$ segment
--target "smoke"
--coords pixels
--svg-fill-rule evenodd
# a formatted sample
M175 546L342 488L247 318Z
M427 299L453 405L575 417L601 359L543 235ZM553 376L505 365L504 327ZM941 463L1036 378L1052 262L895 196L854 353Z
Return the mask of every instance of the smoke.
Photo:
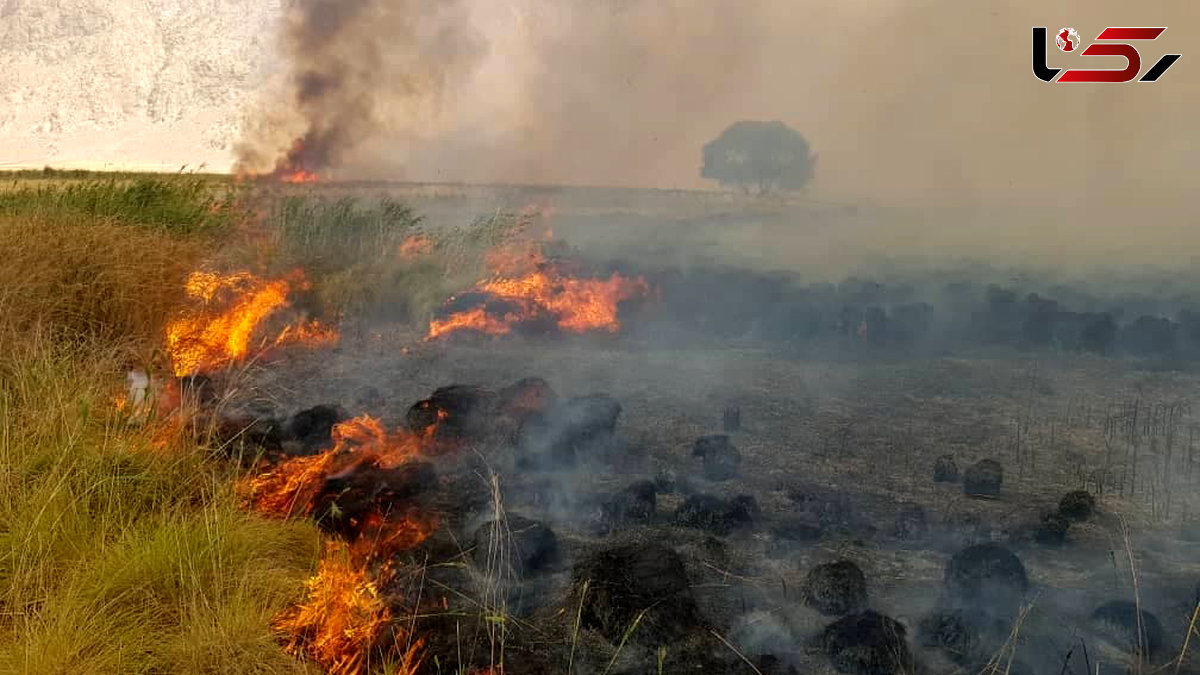
M276 173L320 172L341 166L348 155L400 121L419 124L445 105L450 84L459 80L478 61L484 44L467 19L468 3L457 0L429 3L413 0L297 0L285 10L282 44L288 80L282 91L283 101L263 100L238 148L238 170L259 172L273 167Z
M1183 196L1197 163L1197 135L1190 124L1200 107L1200 71L1188 68L1187 46L1197 41L1188 3L1177 0L1135 10L1116 2L1019 3L1000 9L945 1L904 4L875 0L836 3L765 0L743 3L631 0L561 2L456 0L437 3L373 0L299 0L287 13L283 45L291 81L289 100L265 106L240 154L243 167L282 156L310 168L342 167L348 176L699 188L699 148L738 119L781 119L808 136L823 160L814 190L820 196L926 203L1074 204L1084 199L1149 203ZM1142 47L1147 65L1165 52L1182 52L1181 61L1157 84L1067 86L1040 82L1030 74L1030 27L1072 24L1088 39L1106 25L1167 25L1163 38ZM1052 65L1083 67L1082 57L1051 51ZM1091 56L1093 67L1117 67L1111 59ZM294 108L294 119L280 124L280 109Z
M242 144L239 166L247 170L333 169L340 178L701 188L711 186L699 177L701 147L738 119L779 119L805 134L821 161L808 196L822 201L906 207L826 220L820 247L791 223L758 234L713 229L717 248L777 266L832 266L835 278L869 255L976 256L1072 265L1170 261L1183 264L1198 239L1188 217L1191 178L1200 167L1200 136L1191 122L1200 112L1200 69L1192 68L1189 46L1200 42L1189 2L1173 0L1145 8L1105 1L1023 1L1000 8L941 0L902 4L893 0L706 2L679 0L449 2L301 0L287 12L283 42L288 80L285 93L264 99ZM1088 41L1107 25L1168 25L1158 41L1140 45L1145 68L1165 52L1184 56L1158 83L1048 85L1031 74L1031 26L1074 26ZM1120 67L1120 59L1064 54L1050 47L1051 67Z

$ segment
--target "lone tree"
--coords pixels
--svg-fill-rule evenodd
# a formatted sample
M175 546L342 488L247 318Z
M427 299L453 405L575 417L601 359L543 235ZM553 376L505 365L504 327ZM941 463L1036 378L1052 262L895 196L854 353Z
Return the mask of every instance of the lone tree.
M701 177L718 181L722 185L739 187L746 192L755 187L760 195L777 189L794 190L802 188L811 180L816 159L806 139L798 132L779 121L739 121L730 126L717 138L704 146Z

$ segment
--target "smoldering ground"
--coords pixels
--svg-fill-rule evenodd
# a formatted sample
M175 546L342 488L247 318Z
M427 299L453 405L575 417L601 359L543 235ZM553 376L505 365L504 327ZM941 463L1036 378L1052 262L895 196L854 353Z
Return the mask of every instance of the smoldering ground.
M1063 545L1041 543L1035 529L1065 491L1084 482L1100 493L1094 478L1105 473L1103 428L1121 415L1117 399L1145 395L1150 409L1184 395L1194 378L1140 378L1109 361L975 359L853 360L786 358L742 345L643 345L633 336L625 340L552 338L445 342L400 353L393 349L349 349L264 372L253 385L290 408L338 400L356 415L354 392L367 385L383 395L368 411L396 425L411 405L441 386L468 382L498 393L523 377L543 375L562 399L604 391L621 404L613 436L573 448L568 462L551 447L560 431L575 424L568 416L553 416L528 443L462 449L471 470L447 484L445 528L468 550L498 511L523 532L528 518L554 530L559 559L525 569L513 586L528 621L563 604L571 610L572 570L595 552L638 535L679 550L705 622L754 659L765 654L819 673L827 658L805 642L833 620L805 603L807 576L818 565L848 558L865 572L868 607L898 619L921 660L978 665L1004 646L1015 615L959 593L944 580L952 558L971 543L996 541L1019 556L1029 581L1022 598L1035 607L1023 621L1016 659L1036 672L1059 671L1072 650L1068 672L1094 672L1095 662L1122 659L1121 631L1089 618L1104 602L1134 598L1130 580L1137 574L1140 603L1163 624L1163 650L1179 649L1189 609L1181 599L1194 587L1193 545L1176 535L1191 521L1182 511L1187 462L1181 450L1167 460L1161 450L1142 452L1140 487L1104 487L1096 516L1072 525ZM1005 469L999 496L983 500L964 496L962 483L933 483L934 459L949 453L963 469L982 458L996 457ZM695 451L696 439L725 432L742 457L733 478L711 475ZM654 505L630 520L612 521L610 505L638 482L656 486ZM757 506L748 518L692 518L688 501L733 503L750 494ZM1148 515L1169 489L1178 503L1164 522ZM742 422L734 432L722 430L721 409L739 404ZM1126 561L1119 514L1130 521L1135 569ZM1160 480L1163 460L1175 467L1174 488ZM499 503L490 496L489 470L498 476ZM1086 641L1091 667L1085 668L1079 639Z
M1083 486L1102 494L1101 504L1139 519L1133 550L1158 547L1154 561L1138 560L1144 602L1184 636L1186 616L1169 598L1193 587L1188 545L1173 536L1191 520L1181 511L1157 521L1164 493L1187 502L1191 455L1165 452L1166 436L1114 446L1111 430L1132 402L1168 406L1187 397L1193 381L1186 367L1161 374L1082 348L1090 314L1112 313L1114 331L1098 330L1116 350L1170 344L1159 365L1197 351L1182 314L1193 302L1183 293L1169 302L1111 287L1063 287L1058 278L1019 280L1001 265L1179 264L1190 257L1186 178L1195 168L1196 75L1179 65L1159 84L1080 88L1042 84L1028 72L1030 26L1067 24L1092 35L1105 25L1168 25L1161 50L1186 52L1191 28L1184 3L1159 6L1146 15L1113 3L1024 4L995 11L955 4L633 3L458 3L426 20L420 11L382 21L394 8L361 1L323 19L318 3L299 3L298 16L321 25L288 44L294 91L275 108L294 106L299 116L253 142L265 171L304 138L329 149L304 159L343 177L697 187L699 148L730 122L744 118L783 119L810 138L822 161L807 203L663 201L656 211L617 195L601 207L551 191L536 194L556 207L554 229L600 266L646 276L664 293L657 314L630 320L623 335L428 343L410 353L344 345L340 354L257 382L292 407L347 399L364 384L384 393L389 420L438 387L464 382L499 389L526 375L542 375L564 396L609 392L622 406L613 446L567 469L492 457L512 513L546 520L567 543L554 597L566 597L569 561L607 543L591 526L607 500L641 480L666 483L646 532L682 551L701 610L742 649L820 668L828 660L805 655L804 642L829 622L795 596L813 566L848 557L865 571L870 607L897 617L918 646L924 617L938 607L948 561L967 544L997 539L1017 553L1029 572L1035 605L1019 657L1037 672L1059 671L1077 636L1096 637L1088 616L1104 601L1131 597L1134 571L1118 564L1120 523L1112 518L1070 527L1066 553L1030 538L1063 491ZM762 517L718 534L675 522L688 497L705 495L729 502L753 494ZM720 410L739 403L746 423L731 439L743 458L739 477L708 481L694 441L720 432ZM961 485L933 484L931 468L948 453L964 467L997 456L1006 468L1005 486L994 501L966 497ZM899 541L897 503L922 507L930 529L922 542ZM464 541L497 513L483 499L456 535ZM979 258L999 267L962 266L968 286L928 269ZM990 625L980 650L1002 648L1007 633ZM1168 343L1158 342L1160 323L1137 325L1142 313L1168 319ZM977 360L975 349L999 346L1009 357ZM879 261L930 262L897 272ZM487 212L468 197L459 211ZM1085 671L1076 653L1065 672ZM414 62L412 73L381 67Z

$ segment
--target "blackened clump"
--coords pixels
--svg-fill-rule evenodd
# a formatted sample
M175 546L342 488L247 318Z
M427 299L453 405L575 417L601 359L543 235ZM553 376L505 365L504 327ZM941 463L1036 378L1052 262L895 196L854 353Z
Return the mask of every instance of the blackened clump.
M835 668L839 672L854 675L905 675L914 672L915 663L907 641L905 627L890 617L869 610L844 617L827 626L822 633L822 642L825 650Z
M945 570L944 581L952 599L963 605L991 608L1000 613L1009 613L1017 607L1028 588L1028 577L1023 563L1011 550L999 544L989 542L970 546L959 551L951 559Z
M559 546L557 538L553 531L543 523L511 514L504 521L490 520L477 528L473 537L474 545L472 556L477 565L486 567L497 563L509 566L523 575L546 570L559 559Z
M690 584L682 559L676 551L660 544L637 542L617 545L599 550L574 568L573 578L583 594L581 620L584 626L598 631L611 642L618 643L635 620L642 614L640 626L635 635L655 641L679 638L701 624L701 615L690 591Z
M1071 520L1059 512L1054 512L1043 515L1039 524L1034 530L1034 538L1037 543L1047 546L1061 546L1066 543L1067 534L1071 525Z
M543 415L550 411L558 400L558 396L547 381L538 377L526 377L499 391L497 409L500 414L508 417L519 423L534 415Z
M736 478L739 474L742 458L740 453L732 443L728 435L710 435L698 438L694 443L692 454L703 459L704 475L709 480L718 482Z
M847 560L841 560L834 562L821 564L813 568L807 576L804 588L805 604L827 615L841 616L864 608L867 603L867 588L865 576L857 564Z
M289 418L284 428L284 437L299 444L304 454L313 454L326 450L332 446L332 429L339 423L347 419L346 412L336 405L319 405L297 412Z
M975 496L995 496L999 494L1003 480L1003 468L996 460L984 459L972 465L964 472L963 481L964 494Z
M939 457L935 462L933 470L933 478L934 482L956 482L959 478L959 470L953 455L946 454Z
M1096 512L1096 498L1088 492L1083 490L1068 492L1060 501L1058 509L1060 514L1073 521L1086 521Z
M432 465L423 462L414 462L397 467L385 469L369 464L359 466L348 472L326 478L313 502L313 516L322 528L350 539L360 534L373 516L387 517L389 513L406 511L418 496L436 487L439 481Z
M642 523L651 520L656 513L658 488L655 482L648 480L644 480L635 482L603 501L600 507L605 526L614 526L630 523Z
M756 500L751 495L741 495L729 501L710 494L696 494L688 497L676 510L675 519L679 525L705 530L721 536L728 534L737 527L749 526L758 518L759 510Z
M518 433L518 442L525 452L536 457L541 457L559 465L572 465L579 457L604 446L611 441L622 409L620 403L610 395L599 393L585 396L573 397L561 402L546 413L529 415L523 422Z
M1131 653L1141 653L1146 660L1152 660L1161 653L1164 635L1162 626L1156 616L1143 608L1140 612L1140 622L1141 636L1139 640L1139 613L1136 603L1124 600L1115 600L1102 605L1094 611L1091 617L1093 625L1121 648Z
M437 440L450 440L481 437L488 432L495 407L496 394L482 387L471 385L451 385L436 389L429 398L415 403L407 412L406 419L408 427L414 432L420 434L433 434Z

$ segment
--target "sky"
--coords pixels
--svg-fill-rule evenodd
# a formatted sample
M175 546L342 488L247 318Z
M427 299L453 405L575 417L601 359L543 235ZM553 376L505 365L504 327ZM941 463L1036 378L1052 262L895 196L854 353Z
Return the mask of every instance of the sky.
M1001 4L959 0L459 0L281 0L281 5L233 0L123 2L118 9L102 0L72 0L48 8L16 1L16 10L0 17L0 35L41 35L36 43L8 40L0 55L13 77L0 77L0 166L55 164L195 166L201 157L210 170L231 170L237 163L266 171L308 130L346 124L330 135L329 173L336 177L679 188L714 188L699 177L701 147L738 119L782 120L806 136L819 158L810 198L953 208L1065 207L1101 217L1116 211L1176 222L1191 219L1191 184L1200 159L1200 72L1200 4L1186 0L1134 3L1111 0L1018 0ZM1180 61L1157 83L1063 84L1040 82L1031 73L1031 27L1074 27L1088 42L1106 25L1167 26L1161 39L1140 45L1146 67L1165 52L1182 53ZM1050 47L1051 66L1120 67L1120 58L1068 55ZM323 96L297 98L296 76L319 73ZM57 124L94 113L105 119L93 124ZM77 72L88 63L108 64L80 80ZM118 121L137 113L146 119L135 126Z
M1098 203L1159 206L1187 200L1200 153L1200 71L1187 47L1200 44L1200 7L1179 0L1144 6L1115 2L903 2L876 0L825 2L758 0L742 3L683 0L548 3L516 0L505 3L467 3L474 30L468 66L427 101L406 91L393 97L384 81L378 92L390 113L370 140L352 152L345 171L413 178L699 188L700 147L738 119L780 119L806 135L820 158L813 195L917 204L977 204L1064 205ZM1184 55L1158 83L1062 84L1041 82L1031 72L1031 27L1075 27L1088 41L1107 25L1167 25L1163 37L1142 47L1146 68L1164 52ZM1051 66L1114 68L1121 59L1062 53L1050 47Z

